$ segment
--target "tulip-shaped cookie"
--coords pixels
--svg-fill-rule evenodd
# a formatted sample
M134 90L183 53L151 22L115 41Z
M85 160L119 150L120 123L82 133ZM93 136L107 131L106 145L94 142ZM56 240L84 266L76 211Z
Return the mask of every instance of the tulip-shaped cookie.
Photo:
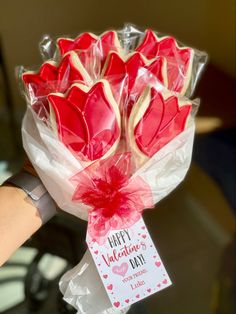
M139 163L141 164L150 158L185 129L187 125L187 121L191 111L192 106L190 101L185 100L181 101L178 97L168 94L164 97L162 93L153 88L148 87L139 98L138 102L134 105L129 118L128 128L130 140L131 151L135 154Z
M194 54L194 50L190 48L186 47L179 47L175 39L169 36L160 38L156 37L158 36L150 29L146 31L145 36L142 42L136 49L138 51L142 54L149 59L159 56L165 57L167 61L167 69L168 89L172 91L177 92L184 95L190 83L192 74L192 67Z
M100 74L101 69L105 61L108 54L111 50L121 53L122 49L119 42L117 34L115 31L108 31L99 36L87 32L83 33L75 39L65 38L58 38L57 42L60 53L63 55L69 51L75 51L78 55L80 57L81 61L86 69L90 74L93 78L97 78Z
M34 72L30 71L23 73L22 78L30 96L34 98L39 98L47 96L50 92L65 92L68 87L72 84L76 82L80 83L83 82L87 84L91 83L91 79L87 72L84 68L80 60L75 52L70 52L64 56L62 60L58 66L54 61L48 61L43 64L38 72Z
M105 63L102 75L104 78L108 80L111 86L114 96L118 103L122 102L127 104L127 111L129 116L132 106L141 94L146 86L151 83L155 84L157 80L160 83L164 86L167 86L166 69L166 60L162 57L158 57L151 60L146 59L142 54L138 52L134 52L125 57L121 57L118 53L114 52L110 52Z
M64 56L62 60L59 65L52 61L45 62L40 68L39 72L26 72L22 74L22 79L26 88L31 105L33 105L35 110L41 117L45 117L48 110L48 102L46 97L50 93L55 92L59 92L63 93L75 82L88 84L92 82L87 72L84 68L77 55L75 52L70 52Z
M48 96L51 114L51 124L54 131L63 144L79 158L85 161L93 161L101 158L106 157L114 152L118 144L120 135L120 115L118 106L113 97L107 80L100 80L90 88L80 84L74 84L66 94L55 93Z

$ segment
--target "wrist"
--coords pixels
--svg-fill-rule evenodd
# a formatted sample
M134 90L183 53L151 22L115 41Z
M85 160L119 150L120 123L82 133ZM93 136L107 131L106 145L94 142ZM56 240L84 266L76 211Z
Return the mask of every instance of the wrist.
M55 215L57 211L55 202L47 191L43 184L39 178L39 177L25 170L25 169L10 178L6 181L5 181L4 185L10 184L23 190L33 205L37 208L43 224L45 223Z

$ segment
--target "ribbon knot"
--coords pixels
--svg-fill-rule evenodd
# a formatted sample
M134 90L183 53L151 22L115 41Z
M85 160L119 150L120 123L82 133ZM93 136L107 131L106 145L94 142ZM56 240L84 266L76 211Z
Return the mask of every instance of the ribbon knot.
M131 153L125 153L123 154L117 154L107 159L96 162L74 176L71 180L77 184L73 197L73 201L82 202L90 207L88 221L88 231L95 240L100 241L107 235L110 230L114 230L128 228L138 221L141 216L143 209L153 207L152 194L149 185L139 176L132 177Z

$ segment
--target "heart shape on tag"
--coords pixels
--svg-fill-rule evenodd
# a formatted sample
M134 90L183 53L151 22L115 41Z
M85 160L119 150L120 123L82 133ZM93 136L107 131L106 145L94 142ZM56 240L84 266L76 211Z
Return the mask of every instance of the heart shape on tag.
M114 302L114 304L113 302L114 306L118 308L120 306L120 302Z
M121 276L124 277L128 270L128 264L124 262L125 263L123 263L119 266L113 266L112 271L113 273Z

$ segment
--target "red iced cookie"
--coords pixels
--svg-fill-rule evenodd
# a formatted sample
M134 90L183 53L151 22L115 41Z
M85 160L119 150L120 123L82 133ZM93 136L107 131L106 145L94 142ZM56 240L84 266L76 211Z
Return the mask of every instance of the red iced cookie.
M128 111L129 113L133 104L138 98L141 94L146 86L156 80L165 86L167 85L166 72L166 63L165 58L159 57L149 60L147 59L138 52L132 53L125 58L122 58L118 53L114 52L110 52L109 54L103 70L102 76L109 81L115 98L119 104L122 98L123 102L128 101L129 105ZM126 97L124 100L124 96Z
M121 48L120 43L118 39L116 31L108 31L99 36L97 36L91 33L85 32L75 39L63 38L59 38L57 41L60 53L63 55L69 51L74 50L79 56L84 66L93 77L95 72L100 71L110 50L120 52ZM95 73L97 75L100 73Z
M153 88L147 88L133 108L129 120L130 142L132 150L142 158L145 159L145 156L150 158L151 157L172 140L185 129L187 120L190 114L192 106L190 101L180 101L178 97L169 95L165 99L162 93Z
M83 160L92 161L110 154L116 149L120 135L120 115L118 106L113 97L107 81L102 80L94 84L91 88L78 84L73 85L66 95L60 94L50 94L48 98L51 110L51 123L54 127L54 131L66 147L71 150Z
M66 54L62 60L59 65L52 61L45 62L40 68L39 72L27 72L23 73L22 78L26 88L30 101L34 108L41 118L45 118L47 115L48 107L47 94L54 92L60 92L64 93L69 87L71 85L76 82L83 82L87 84L92 81L81 63L76 53L71 52Z
M165 37L159 38L157 36L151 29L147 30L144 38L141 44L135 49L140 52L144 55L149 59L158 56L162 56L166 58L167 62L167 68L168 88L169 90L184 94L188 87L191 79L192 71L192 66L194 53L193 49L186 47L179 47L175 39L169 36Z
M59 65L52 61L45 62L41 67L38 73L36 72L27 72L23 73L22 78L25 85L29 93L31 100L47 96L50 92L60 92L64 93L70 85L76 82L83 82L87 83L92 82L88 74L82 65L76 53L70 52L64 56L62 60Z

